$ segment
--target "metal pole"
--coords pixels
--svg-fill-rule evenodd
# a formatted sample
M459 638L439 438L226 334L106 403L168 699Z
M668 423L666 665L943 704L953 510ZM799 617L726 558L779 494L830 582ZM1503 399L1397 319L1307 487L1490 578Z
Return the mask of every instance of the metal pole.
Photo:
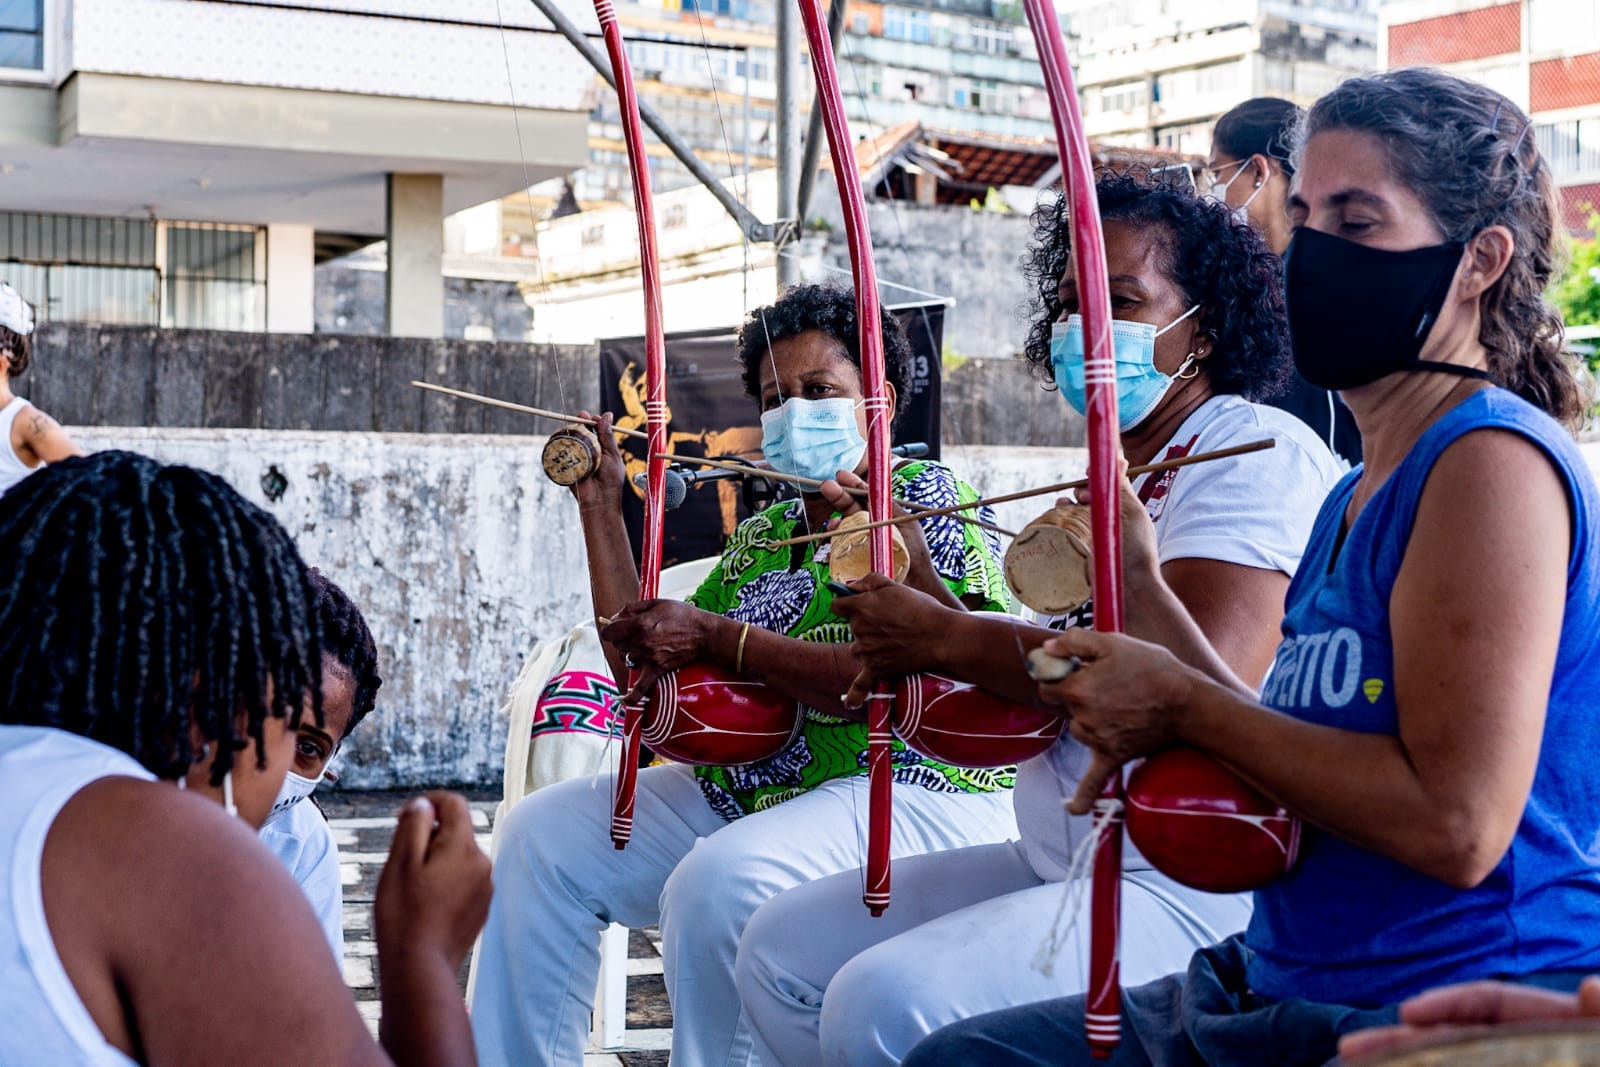
M743 81L743 106L742 117L743 139L743 168L744 178L743 195L748 199L750 191L752 117L752 106L751 87L752 69L751 50L747 45L743 52L745 67L745 73Z
M796 120L799 106L798 80L800 59L800 39L797 10L791 0L776 0L776 131L777 191L776 214L779 219L793 220L797 227L798 168L800 159L800 129ZM777 261L777 274L780 290L800 281L798 265L793 258L779 254Z
M822 112L814 96L808 121L804 144L804 156L800 172L795 219L798 228L803 228L808 212L818 173L820 154L823 142L821 131ZM828 27L836 63L840 49L848 0L833 0L828 17Z
M787 221L793 214L783 215L780 204L780 219L774 223L762 223L721 182L715 174L671 128L665 120L648 104L641 100L638 105L642 121L701 184L706 187L753 242L783 242L793 230ZM557 31L569 41L610 86L616 87L609 60L565 14L553 0L531 0ZM789 5L779 2L780 11Z

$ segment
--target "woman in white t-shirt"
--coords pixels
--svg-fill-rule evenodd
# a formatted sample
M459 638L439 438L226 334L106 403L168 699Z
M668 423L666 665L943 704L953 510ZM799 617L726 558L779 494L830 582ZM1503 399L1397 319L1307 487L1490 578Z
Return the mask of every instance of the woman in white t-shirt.
M12 381L26 371L31 361L35 320L33 307L8 283L0 281L0 496L43 464L56 462L83 453L56 420L12 392Z
M1340 471L1327 449L1299 419L1252 401L1282 385L1289 365L1280 263L1248 225L1233 221L1225 207L1132 175L1112 175L1097 183L1111 285L1123 450L1132 465L1274 437L1275 449L1140 478L1133 485L1154 521L1163 574L1220 655L1242 677L1264 677L1277 644L1285 594L1319 504ZM787 891L758 910L745 930L736 967L740 993L767 1063L895 1064L927 1033L961 1017L1086 988L1086 922L1073 927L1048 967L1031 962L1056 925L1070 854L1088 832L1088 817L1069 818L1063 807L1089 763L1088 751L1065 735L1051 750L1019 768L1014 801L1022 841L961 849L895 863L896 906L874 919L860 905L860 872L851 872ZM957 612L876 575L856 584L864 593L836 602L855 630L855 655L882 678L924 670L960 678L1020 702L1035 702L1024 656L1060 627L1089 625L1089 608L1033 626L1007 616ZM1194 949L1247 925L1249 896L1209 894L1183 887L1157 872L1130 845L1124 859L1121 971L1132 985L1182 967ZM1025 271L1038 290L1026 356L1051 376L1069 404L1082 412L1083 354L1065 204L1057 199L1040 207ZM1160 641L1137 603L1126 605L1128 632ZM864 671L850 697L864 697L872 677Z

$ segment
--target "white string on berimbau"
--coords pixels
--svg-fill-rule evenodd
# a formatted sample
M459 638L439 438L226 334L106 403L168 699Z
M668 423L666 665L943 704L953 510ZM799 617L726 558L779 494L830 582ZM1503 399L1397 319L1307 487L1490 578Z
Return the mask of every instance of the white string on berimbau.
M1102 798L1095 802L1089 834L1072 851L1055 915L1031 963L1032 967L1046 977L1052 977L1054 965L1085 910L1096 850L1117 813L1118 802ZM1067 812L1065 839L1071 841L1072 816ZM1064 813L1068 801L1062 800Z

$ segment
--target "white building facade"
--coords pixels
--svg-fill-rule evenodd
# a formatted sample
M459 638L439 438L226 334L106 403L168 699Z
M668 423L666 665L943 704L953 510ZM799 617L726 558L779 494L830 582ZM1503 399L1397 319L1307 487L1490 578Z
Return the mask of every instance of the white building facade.
M1075 0L1064 0L1058 5L1066 22L1089 136L1108 145L1155 147L1197 156L1207 153L1214 121L1237 103L1256 96L1278 96L1306 105L1349 75L1371 71L1377 65L1377 0Z
M592 73L566 41L547 27L530 5L480 0L66 0L12 0L0 11L0 270L41 308L41 318L295 332L312 329L312 271L317 260L388 236L390 333L438 336L445 216L583 165Z

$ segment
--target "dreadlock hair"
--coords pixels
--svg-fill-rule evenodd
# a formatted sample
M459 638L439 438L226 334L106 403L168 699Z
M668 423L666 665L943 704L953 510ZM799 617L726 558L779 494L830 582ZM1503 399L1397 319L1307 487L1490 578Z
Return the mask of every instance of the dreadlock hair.
M1204 362L1213 390L1220 394L1239 394L1252 401L1272 398L1287 384L1291 362L1280 259L1269 250L1260 234L1250 224L1236 221L1227 206L1151 179L1138 167L1124 172L1102 172L1095 183L1099 214L1103 222L1125 222L1163 238L1162 270L1184 295L1186 305L1200 305L1199 321L1214 347ZM1048 385L1053 381L1050 348L1052 327L1063 311L1057 288L1070 260L1071 238L1067 198L1059 196L1042 201L1032 214L1033 238L1022 260L1023 273L1035 291L1026 311L1031 323L1023 354Z
M1551 171L1539 151L1531 120L1508 98L1484 85L1433 69L1411 68L1348 79L1314 104L1301 127L1295 155L1303 155L1306 140L1326 130L1348 130L1372 135L1382 143L1392 176L1421 199L1446 242L1465 242L1490 226L1503 226L1513 235L1513 257L1501 277L1481 296L1479 341L1487 351L1488 370L1495 381L1574 430L1584 422L1588 404L1576 373L1576 361L1566 349L1561 316L1543 297L1560 257L1556 197Z
M255 741L258 767L265 763L263 726L267 716L286 717L296 727L309 695L316 720L322 722L316 590L289 535L269 514L247 502L216 475L125 452L104 452L49 465L0 498L0 543L8 547L7 565L0 572L0 723L58 728L124 751L161 779L182 777L192 762L191 722L216 748L212 785L220 784L240 751Z
M315 608L319 625L322 651L325 658L335 661L351 675L354 687L353 712L340 741L349 736L357 724L373 710L382 679L377 668L377 652L374 641L361 611L341 588L313 567L309 572L315 593Z
M862 366L855 299L851 291L833 285L806 284L790 287L774 304L753 311L738 333L738 357L743 367L743 383L748 396L760 400L760 370L775 343L812 331L823 332L839 344L858 371ZM898 400L894 422L898 423L908 406L911 394L912 351L902 326L890 312L880 309L880 322L887 382L895 387Z

